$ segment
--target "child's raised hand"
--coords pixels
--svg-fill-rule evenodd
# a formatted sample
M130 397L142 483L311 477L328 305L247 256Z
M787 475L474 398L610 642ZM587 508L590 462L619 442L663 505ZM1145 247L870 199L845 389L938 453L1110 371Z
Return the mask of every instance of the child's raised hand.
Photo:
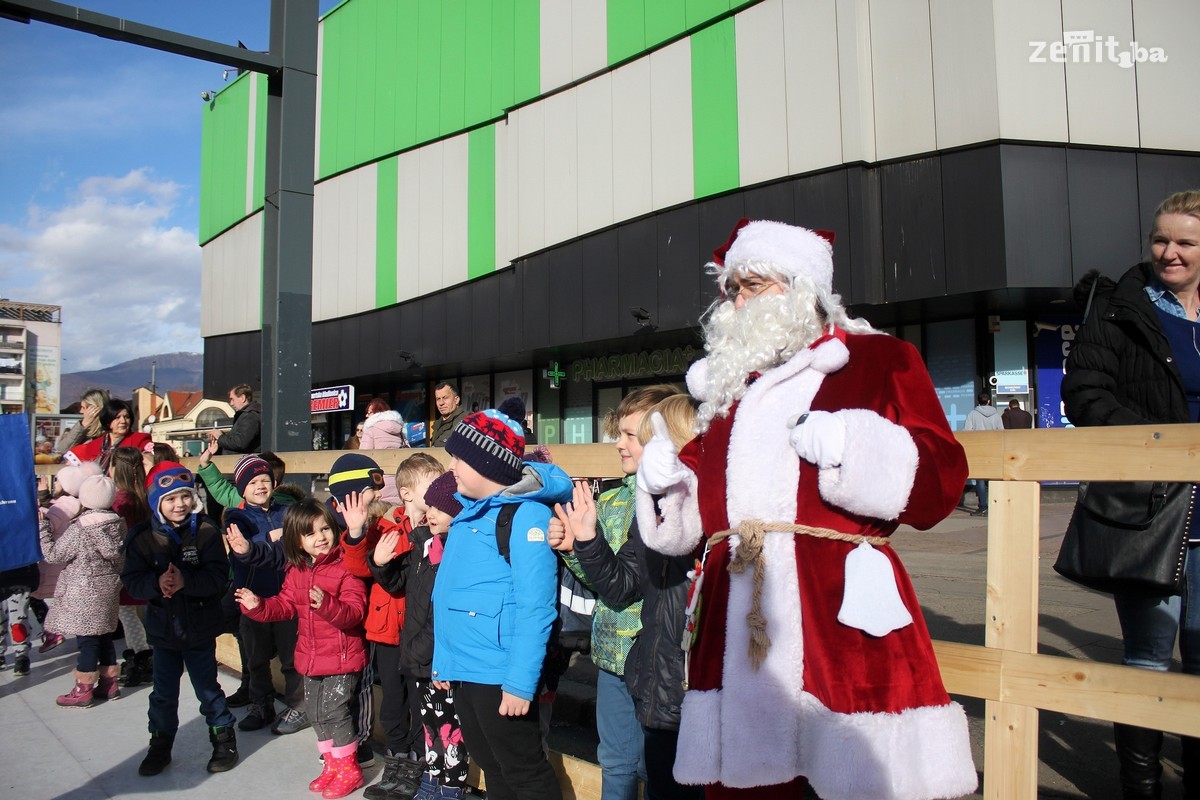
M367 504L363 502L362 495L357 492L350 492L339 506L346 524L348 534L353 538L357 538L361 535L367 516Z
M569 512L560 504L555 503L554 514L548 524L548 543L553 550L565 553L573 552L574 537L569 524ZM568 510L571 504L567 504Z
M572 502L568 507L569 522L575 539L579 541L589 541L595 538L596 532L597 514L593 496L587 481L574 481Z
M226 539L232 551L240 555L244 555L250 552L251 547L250 543L244 536L236 524L230 524L226 532Z
M237 588L234 593L235 600L244 608L248 610L256 608L260 605L261 599L253 592L247 588Z
M320 609L325 595L324 591L320 587L314 586L309 589L310 605L313 609Z
M199 463L201 467L207 466L211 461L212 457L217 453L219 446L215 439L210 439L208 445L204 448L200 454Z
M529 701L506 692L502 691L501 701L498 709L501 716L509 716L518 717L523 716L528 713L530 706Z
M378 566L382 566L393 560L395 556L395 548L399 541L400 535L398 531L393 530L382 535L375 548L373 555L374 561Z

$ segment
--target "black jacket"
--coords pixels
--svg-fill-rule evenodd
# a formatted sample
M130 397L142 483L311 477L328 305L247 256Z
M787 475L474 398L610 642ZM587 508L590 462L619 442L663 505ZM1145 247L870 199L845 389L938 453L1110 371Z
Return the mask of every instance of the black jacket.
M392 596L405 596L405 618L400 634L400 651L397 664L399 672L408 677L424 680L430 680L434 640L432 593L438 568L424 555L426 543L433 537L427 526L421 526L408 533L413 547L383 566L375 564L372 552L368 553L368 566L376 582Z
M261 404L257 402L251 402L235 412L231 429L217 438L220 454L239 454L259 453L261 446Z
M1084 303L1095 280L1096 288L1088 318L1081 327L1068 357L1062 391L1067 417L1077 426L1185 423L1192 421L1179 369L1154 307L1144 290L1154 275L1150 264L1139 264L1127 271L1117 283L1094 272L1088 274L1075 289L1076 299Z
M197 514L194 534L190 520L172 531L149 520L136 526L127 539L125 563L120 580L132 597L147 601L145 627L148 641L152 646L179 650L211 647L223 629L222 599L228 583L229 565L219 529L212 519ZM176 565L184 579L184 588L169 598L164 598L158 580L172 562Z
M670 557L644 547L636 520L631 523L628 541L615 554L601 534L588 542L576 541L574 552L591 586L609 605L617 607L642 599L641 627L624 665L624 679L634 701L636 714L642 725L654 729L675 731L679 729L681 704L684 696L685 666L681 644L685 622L688 584L687 572L695 565L693 556Z

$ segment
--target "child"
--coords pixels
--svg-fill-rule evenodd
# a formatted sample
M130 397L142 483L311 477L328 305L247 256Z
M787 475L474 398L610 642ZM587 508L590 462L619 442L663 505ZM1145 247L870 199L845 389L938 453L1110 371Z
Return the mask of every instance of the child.
M93 475L82 482L78 491L81 511L57 540L53 537L49 521L43 517L39 530L44 558L49 563L66 564L58 579L54 604L47 619L47 625L52 630L77 637L78 654L74 689L56 700L59 706L69 708L90 708L97 701L120 698L119 673L112 637L117 626L121 569L124 561L123 550L127 529L123 520L111 510L116 491L113 481L105 476Z
M438 689L448 689L452 680L464 738L473 757L486 773L489 796L497 800L561 798L560 786L543 750L537 713L530 713L546 654L551 627L557 616L558 588L556 556L548 545L546 532L551 513L547 503L564 502L571 494L571 479L555 465L523 462L524 436L519 425L497 411L491 410L468 414L454 429L446 445L464 509L452 524L433 591L435 646L431 675ZM496 517L508 505L514 506L507 559L500 553L496 537Z
M424 759L424 749L421 744L421 701L411 675L398 666L402 656L401 637L407 614L404 589L392 590L373 582L370 588L366 632L382 691L379 715L387 747L384 757L385 766L379 781L364 791L366 800L406 800L418 792ZM347 568L351 573L367 580L374 573L367 559L383 536L394 531L392 558L399 556L411 549L409 534L425 517L424 488L445 469L440 462L426 453L417 453L404 460L396 471L396 486L406 503L392 509L364 527L360 521L362 502L352 494L344 496L340 505L348 530L341 543Z
M142 455L136 448L120 447L114 450L110 467L110 476L118 489L112 508L125 522L128 530L132 530L149 518L150 514L145 492L145 473ZM138 611L145 603L130 596L123 590L120 597L119 615L127 646L123 653L123 662L120 672L120 685L124 687L135 687L152 679L152 653L147 644L145 629Z
M178 725L179 685L185 666L204 715L213 749L207 768L210 773L231 770L239 760L233 726L236 720L228 708L217 678L215 640L223 625L220 602L228 582L229 564L216 522L200 513L201 504L192 473L178 463L167 461L154 466L146 482L151 518L131 532L126 549L126 563L121 578L129 595L148 601L145 627L149 643L153 645L153 684L149 702L150 750L138 768L140 776L158 775L171 761L171 753Z
M0 603L4 604L6 620L0 620L0 670L7 667L5 656L10 636L14 650L14 676L29 676L30 670L28 613L30 608L29 593L38 587L40 577L37 563L0 572Z
M422 499L428 525L415 528L409 535L411 549L397 558L396 550L400 534L396 531L383 534L372 556L371 571L381 587L394 594L404 593L408 600L407 615L401 636L398 670L413 679L422 703L421 714L425 735L427 769L421 777L419 798L461 798L466 784L469 757L462 740L461 726L454 708L453 691L436 687L430 679L434 645L433 632L432 594L434 582L444 549L445 537L453 518L462 511L462 506L454 496L457 483L453 473L444 473L430 483Z
M297 634L297 624L294 617L272 622L257 622L242 615L239 625L240 642L245 651L243 676L248 674L249 710L237 726L244 731L254 731L270 725L273 734L291 734L307 728L310 723L304 712L302 680L293 663ZM237 491L243 499L240 507L226 512L223 522L226 533L234 529L251 544L246 552L231 552L233 589L247 588L260 597L274 597L281 589L286 567L286 559L281 541L284 506L273 498L274 474L270 464L257 455L245 455L236 463L233 476ZM286 710L277 717L275 709L275 694L270 663L273 657L278 657L284 681Z
M263 623L299 617L300 634L296 647L296 664L304 676L304 692L308 715L315 729L324 765L321 775L309 784L310 791L321 791L324 798L342 798L362 785L362 773L356 759L357 740L348 705L368 656L361 624L366 614L366 594L364 584L346 570L338 543L338 524L330 508L311 498L291 506L284 517L283 546L288 566L281 592L274 597L263 599L245 587L234 593L246 617ZM250 544L232 528L228 536L231 551L248 552Z

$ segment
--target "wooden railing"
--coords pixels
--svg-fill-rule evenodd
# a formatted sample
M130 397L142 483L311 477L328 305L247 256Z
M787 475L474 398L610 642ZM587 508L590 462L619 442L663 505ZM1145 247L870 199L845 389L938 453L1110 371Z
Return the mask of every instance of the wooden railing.
M1200 736L1200 677L1162 673L1037 653L1039 586L1040 484L1043 480L1159 480L1200 482L1200 425L1170 425L958 433L969 459L971 477L991 480L987 557L986 633L984 646L938 641L935 648L945 685L952 694L985 699L984 796L992 800L1022 800L1037 796L1039 709L1151 727L1190 736ZM593 478L619 477L618 461L612 445L550 445L553 460L572 475ZM562 773L566 797L599 798L598 770L594 767L564 756ZM281 453L291 473L326 473L340 451ZM373 451L372 456L390 471L412 451ZM214 459L221 470L231 472L237 456ZM445 460L444 450L426 450Z

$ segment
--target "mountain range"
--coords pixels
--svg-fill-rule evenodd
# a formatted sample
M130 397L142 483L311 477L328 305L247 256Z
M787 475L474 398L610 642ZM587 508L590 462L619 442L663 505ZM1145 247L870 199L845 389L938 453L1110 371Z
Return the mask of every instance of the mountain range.
M84 391L93 387L106 389L115 398L130 399L135 387L151 387L152 371L156 392L161 395L168 391L197 391L203 388L203 354L178 352L140 357L102 369L62 374L60 397L63 408L78 402Z

